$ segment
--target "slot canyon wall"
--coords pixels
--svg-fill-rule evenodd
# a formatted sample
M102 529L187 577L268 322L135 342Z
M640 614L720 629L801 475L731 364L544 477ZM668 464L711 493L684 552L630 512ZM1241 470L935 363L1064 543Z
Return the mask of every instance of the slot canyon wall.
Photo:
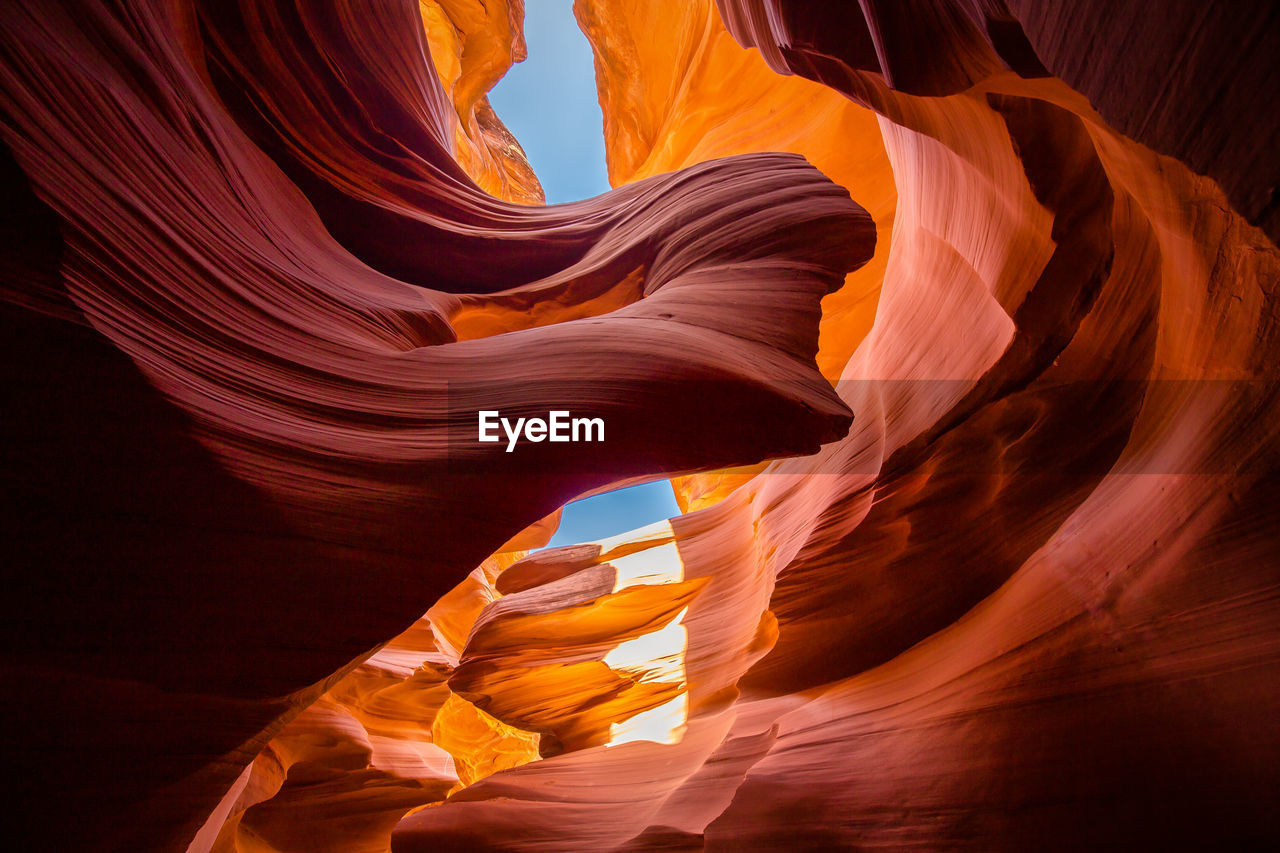
M1280 836L1280 510L1275 116L1280 16L1269 3L710 0L576 0L575 13L594 50L612 192L548 208L535 174L485 95L524 51L521 0L18 0L0 10L0 136L4 143L2 257L5 705L19 849L254 853L447 850L1208 849L1273 846ZM580 495L670 475L682 515L605 541L544 550L562 504ZM605 417L609 442L522 447L518 460L469 439L480 408L528 415L562 407Z

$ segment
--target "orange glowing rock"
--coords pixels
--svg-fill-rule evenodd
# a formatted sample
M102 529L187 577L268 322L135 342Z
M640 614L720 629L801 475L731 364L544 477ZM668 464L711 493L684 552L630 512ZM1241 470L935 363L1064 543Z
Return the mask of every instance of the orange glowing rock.
M636 3L577 1L574 10L596 53L597 83L605 119L606 154L611 180L616 186L718 157L754 151L788 151L802 155L832 179L851 189L876 222L878 251L866 265L847 276L845 286L824 298L817 361L825 377L838 380L851 354L872 326L891 242L897 192L875 113L826 87L801 78L778 76L755 52L740 46L724 28L713 0L660 0ZM744 474L716 473L673 480L678 501L685 510L711 505L750 478Z
M459 786L466 786L494 773L522 765L539 758L538 735L507 726L453 693L438 711L432 725L433 743L445 750L453 757L457 769Z
M459 164L483 190L497 197L524 204L541 204L544 200L544 193L518 142L491 108L486 94L513 63L523 61L527 55L522 32L523 0L499 0L485 3L480 0L419 0L419 7L430 50L430 56L444 91L451 99L457 121L453 154Z
M723 27L713 0L656 0L652 2L577 2L574 10L596 53L597 84L604 113L607 161L611 183L620 185L720 157L748 152L785 151L800 154L829 177L852 190L876 224L878 252L865 266L849 274L844 287L824 299L818 362L824 374L834 381L872 324L891 239L897 193L875 113L824 86L796 77L781 77L769 68L756 52L739 46Z

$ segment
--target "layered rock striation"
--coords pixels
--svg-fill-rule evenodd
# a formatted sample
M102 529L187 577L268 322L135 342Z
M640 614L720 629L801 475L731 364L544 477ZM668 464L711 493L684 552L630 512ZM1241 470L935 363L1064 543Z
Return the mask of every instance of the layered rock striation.
M22 810L36 819L52 794L78 802L82 820L48 827L54 847L163 850L190 839L231 784L281 725L406 626L511 536L577 494L621 479L812 451L846 431L851 415L813 366L820 298L873 252L874 232L867 214L799 156L765 155L721 160L573 205L531 208L483 193L453 157L461 121L435 70L418 4L32 3L7 6L1 22L4 127L15 223L6 233L6 381L12 413L5 423L8 566L22 582L8 604L14 730L25 732L20 760L48 768ZM605 445L537 447L524 472L509 473L501 448L474 442L476 410L545 411L550 402L619 424ZM458 341L451 314L537 299L569 308L617 291L605 313ZM732 407L761 412L776 429L725 429L723 442L703 439ZM687 432L659 428L674 417L691 425Z

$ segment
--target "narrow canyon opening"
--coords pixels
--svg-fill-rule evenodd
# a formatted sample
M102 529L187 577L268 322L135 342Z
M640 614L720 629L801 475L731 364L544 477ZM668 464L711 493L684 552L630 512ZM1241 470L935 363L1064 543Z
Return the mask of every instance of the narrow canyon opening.
M1270 849L1277 846L1280 688L1280 420L1276 118L1257 106L1275 101L1280 18L1272 3L1154 4L1132 0L642 0L11 0L0 14L0 210L4 493L6 727L24 788L12 803L24 849L209 853L914 849ZM557 412L598 429L589 442L556 437ZM491 442L485 414L527 427Z

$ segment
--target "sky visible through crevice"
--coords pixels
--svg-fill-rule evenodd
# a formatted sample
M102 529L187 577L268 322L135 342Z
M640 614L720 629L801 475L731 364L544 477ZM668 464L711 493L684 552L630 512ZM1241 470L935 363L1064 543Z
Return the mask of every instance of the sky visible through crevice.
M528 49L528 60L514 64L489 94L491 105L520 143L543 186L548 204L586 199L609 190L605 157L601 111L598 103L592 52L572 13L572 0L531 0L526 5L524 30Z
M586 199L608 190L601 111L597 99L592 52L572 13L572 0L531 0L526 4L525 31L529 59L513 66L489 94L493 109L519 141L543 187L549 204ZM602 494L569 504L548 547L589 541L619 534L680 513L668 481L662 480Z

